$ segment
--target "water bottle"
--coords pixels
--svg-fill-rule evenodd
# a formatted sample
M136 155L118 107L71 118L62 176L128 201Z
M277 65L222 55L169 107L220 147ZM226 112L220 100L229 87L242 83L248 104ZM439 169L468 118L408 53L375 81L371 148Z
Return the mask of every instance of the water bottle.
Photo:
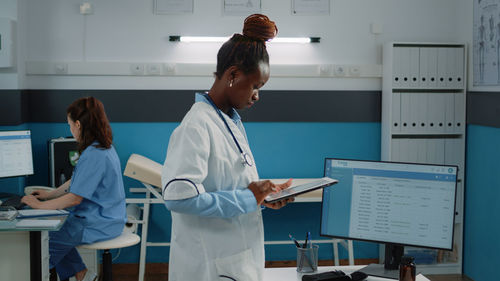
M61 185L65 183L66 182L66 178L63 170L62 169L60 174L59 181L60 179L59 185Z
M399 281L415 281L416 279L416 267L414 262L414 258L410 256L404 256L401 258L401 262L399 266Z

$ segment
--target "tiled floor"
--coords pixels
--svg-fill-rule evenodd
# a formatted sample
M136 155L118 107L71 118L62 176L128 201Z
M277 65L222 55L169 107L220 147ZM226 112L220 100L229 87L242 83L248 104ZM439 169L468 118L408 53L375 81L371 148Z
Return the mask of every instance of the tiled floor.
M473 280L461 275L428 275L430 276L425 276L432 281L473 281ZM166 281L168 280L167 275L168 274L146 274L145 279L145 281ZM138 280L137 275L119 275L115 274L114 276L114 280L127 281L136 281Z
M432 281L473 281L473 280L465 276L459 275L427 275L429 276L425 276Z

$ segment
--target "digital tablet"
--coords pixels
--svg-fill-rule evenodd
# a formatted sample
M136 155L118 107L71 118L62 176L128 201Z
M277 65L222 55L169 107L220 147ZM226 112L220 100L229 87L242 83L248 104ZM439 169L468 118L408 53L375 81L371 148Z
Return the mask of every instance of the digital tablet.
M337 183L339 181L328 177L324 177L311 181L311 182L294 186L288 188L275 193L272 193L263 200L267 203L271 203L285 199L290 197L294 197L298 195L322 188L330 186Z

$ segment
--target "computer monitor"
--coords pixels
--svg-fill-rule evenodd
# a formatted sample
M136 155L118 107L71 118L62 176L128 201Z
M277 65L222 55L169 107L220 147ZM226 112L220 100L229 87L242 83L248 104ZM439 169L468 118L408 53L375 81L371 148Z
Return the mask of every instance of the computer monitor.
M17 131L0 131L0 178L31 175L34 173L32 152L31 133L29 130L21 130Z
M370 275L398 279L398 268L405 245L437 249L452 250L453 240L453 230L455 214L455 197L458 166L355 160L326 158L324 175L339 180L338 184L324 189L323 194L321 218L321 235L331 237L382 243L386 245L385 261L384 265L371 265L361 270Z

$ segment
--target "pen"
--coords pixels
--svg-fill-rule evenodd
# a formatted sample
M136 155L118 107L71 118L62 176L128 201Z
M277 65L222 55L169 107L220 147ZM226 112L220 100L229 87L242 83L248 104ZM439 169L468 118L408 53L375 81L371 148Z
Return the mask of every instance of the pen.
M300 245L296 239L290 234L289 235L290 239L294 242L297 248L300 248Z
M304 243L302 247L303 248L307 248L309 237L310 239L310 232L307 232L306 234L306 238Z

